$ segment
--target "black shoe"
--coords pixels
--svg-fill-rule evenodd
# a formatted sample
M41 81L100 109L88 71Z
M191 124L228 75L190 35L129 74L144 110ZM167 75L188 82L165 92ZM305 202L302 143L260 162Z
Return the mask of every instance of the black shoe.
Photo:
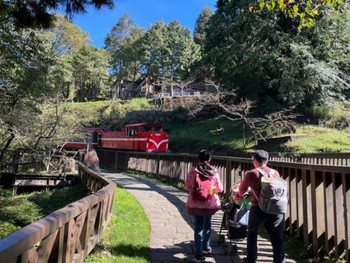
M202 263L206 262L205 261L205 257L202 255L198 255L200 256L196 256L193 258L193 262Z
M202 255L211 255L212 253L212 248L210 247L203 249L202 253L204 254Z
M246 258L248 257L246 257L242 259L243 263L255 263L255 261L250 261Z

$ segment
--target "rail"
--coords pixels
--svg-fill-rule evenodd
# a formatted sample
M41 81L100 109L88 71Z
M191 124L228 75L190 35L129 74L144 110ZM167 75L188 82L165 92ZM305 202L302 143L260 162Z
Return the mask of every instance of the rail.
M329 165L340 166L350 166L350 153L343 152L345 153L304 153L300 154L288 153L283 154L273 153L270 154L270 160L274 161L289 162L299 162L307 164Z
M346 262L350 262L349 250L350 244L350 167L344 166L319 165L288 162L270 161L269 165L278 170L289 186L289 207L285 217L285 230L303 240L304 247L312 247L314 254L332 253L339 258L345 258ZM197 161L197 156L189 154L163 154L135 152L127 152L107 150L98 150L101 167L125 170L131 169L184 180L188 172ZM218 170L226 192L228 193L233 183L241 180L245 172L253 167L250 158L212 156L211 162Z
M70 263L81 262L91 251L99 241L102 233L105 229L111 217L115 186L115 184L107 179L93 172L81 163L78 163L79 167L79 175L92 194L90 195L48 215L48 216L13 233L0 241L0 262L12 263L23 262L61 262Z

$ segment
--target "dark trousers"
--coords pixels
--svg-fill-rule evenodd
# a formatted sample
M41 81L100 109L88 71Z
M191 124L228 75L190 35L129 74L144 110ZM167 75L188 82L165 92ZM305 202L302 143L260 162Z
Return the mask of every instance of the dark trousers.
M273 215L264 213L258 206L252 206L250 210L247 239L247 258L248 262L252 263L256 261L258 248L257 245L257 238L259 229L263 224L270 237L273 249L273 263L285 263L285 252L283 232L283 214L277 215Z

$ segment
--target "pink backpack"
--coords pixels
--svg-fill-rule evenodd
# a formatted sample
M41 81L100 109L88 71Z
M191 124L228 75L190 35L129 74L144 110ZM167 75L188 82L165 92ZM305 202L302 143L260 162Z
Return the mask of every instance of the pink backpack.
M195 185L193 193L193 198L194 200L203 201L207 200L209 197L210 196L212 195L211 192L212 181L210 177L207 177L200 173L196 174Z

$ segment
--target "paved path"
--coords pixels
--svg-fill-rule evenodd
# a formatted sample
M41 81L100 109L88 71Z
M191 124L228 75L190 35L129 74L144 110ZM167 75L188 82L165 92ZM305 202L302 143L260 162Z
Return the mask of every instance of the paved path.
M141 178L123 174L105 172L104 170L103 174L134 195L143 208L151 224L151 236L150 240L151 258L151 263L191 262L194 255L193 228L193 218L186 212L185 203L187 199L187 192L179 190L171 186ZM210 257L207 257L206 262L229 263L242 263L241 259L244 256L245 242L237 242L239 252L235 254L231 253L229 239L224 242L220 242L218 237L221 225L223 213L220 211L212 217L212 235L211 242L213 253ZM272 249L269 242L263 239L259 239L259 257L257 262L272 263ZM296 262L289 259L287 262ZM226 234L224 229L221 234Z

